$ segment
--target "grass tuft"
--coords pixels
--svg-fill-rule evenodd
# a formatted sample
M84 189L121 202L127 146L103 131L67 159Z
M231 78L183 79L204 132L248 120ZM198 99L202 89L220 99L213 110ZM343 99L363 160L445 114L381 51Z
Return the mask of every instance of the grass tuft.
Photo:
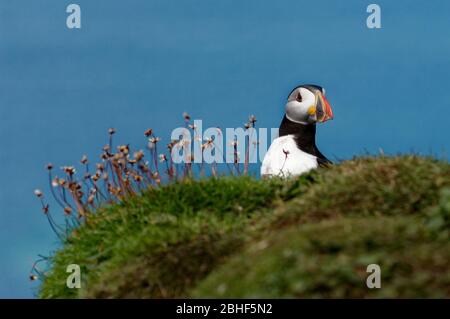
M273 179L261 180L246 176L236 177L214 177L195 181L188 179L168 185L143 191L141 195L132 196L120 202L99 208L87 222L73 229L61 248L50 257L50 269L43 278L39 296L43 298L161 298L186 297L450 297L449 249L450 203L450 165L444 161L407 155L394 157L368 157L358 158L290 180ZM367 289L365 282L367 264L378 263L382 271L382 289ZM66 266L74 263L82 266L82 289L66 288Z
M259 181L250 177L229 178L224 177L193 181L186 181L147 191L141 196L132 198L124 203L103 208L93 215L91 222L80 227L74 231L62 249L52 257L52 268L43 281L40 294L42 298L69 297L174 297L183 295L185 291L212 269L214 265L242 245L246 237L245 230L259 215L263 215L273 208L282 185L280 181ZM73 263L82 265L83 290L69 289L65 286L66 266Z

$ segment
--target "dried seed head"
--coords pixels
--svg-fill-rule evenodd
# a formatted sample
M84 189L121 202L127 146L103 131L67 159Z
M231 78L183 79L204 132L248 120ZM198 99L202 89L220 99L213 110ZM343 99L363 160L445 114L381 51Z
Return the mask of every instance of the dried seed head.
M253 126L255 124L257 120L255 116L254 115L250 115L249 120L249 121Z
M38 278L38 276L34 274L30 274L29 277L30 281L36 281Z
M120 151L123 154L128 154L129 152L129 145L120 145L122 146L118 146L119 153Z
M159 176L158 172L152 172L151 174L152 178L156 179L160 177Z
M95 197L93 194L89 196L88 199L88 203L92 205L94 203Z
M58 181L59 185L63 187L66 185L66 181L62 178L61 177Z
M128 163L132 165L136 164L137 162L137 160L133 159L127 158Z
M244 126L245 129L249 129L251 126L251 124L249 123L245 123Z
M183 117L187 123L188 122L189 122L191 118L189 114L187 112L183 112Z
M148 146L150 149L155 148L157 143L161 140L159 137L152 137L149 139L149 143Z
M159 154L159 158L160 162L164 162L167 161L167 158L165 154Z
M34 193L38 198L42 198L43 197L43 193L38 189L36 189L35 191L34 189Z
M82 160L81 158L80 163L84 165L88 163L88 159L86 155L83 155Z
M69 207L65 207L64 210L64 214L68 216L69 215L72 213L72 209Z
M53 164L49 163L46 165L46 169L50 171L51 170L53 169Z
M42 209L43 213L46 215L48 214L49 210L49 204L47 204L43 206Z
M52 187L58 187L59 185L59 181L58 177L55 177L52 181Z
M167 144L167 146L168 150L169 150L171 151L175 145L180 141L176 140L171 140L171 142Z
M137 161L139 161L143 159L144 157L144 152L141 150L140 150L134 153L134 159Z
M69 182L68 185L68 189L72 191L76 191L76 183L72 182Z
M116 130L114 128L110 128L108 131L109 135L112 135L116 133Z
M146 137L150 137L153 133L153 129L150 128L148 129L144 132L144 134Z
M191 140L186 138L183 138L183 139L179 141L178 146L179 147L187 147L191 145Z
M153 137L149 139L149 142L155 144L161 140L159 137Z
M70 176L74 175L76 173L76 169L72 166L63 166L61 169L67 174Z
M201 148L204 149L205 149L209 148L213 146L213 142L214 140L210 137L208 138L206 138L206 142L203 144L202 144Z
M283 149L283 153L284 153L286 157L290 154L289 150L287 150Z
M147 173L148 171L148 166L145 164L141 164L140 163L139 168L142 172Z
M135 181L137 182L141 182L143 178L142 177L142 176L136 174L136 175L133 176Z

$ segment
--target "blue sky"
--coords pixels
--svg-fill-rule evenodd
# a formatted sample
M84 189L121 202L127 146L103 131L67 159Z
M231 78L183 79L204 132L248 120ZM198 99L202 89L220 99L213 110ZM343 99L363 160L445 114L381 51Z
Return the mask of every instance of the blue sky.
M28 281L28 270L39 253L46 254L59 247L33 195L33 189L46 185L45 163L52 162L58 167L64 164L76 164L84 153L95 158L106 141L106 129L112 126L118 130L118 142L144 147L143 131L150 126L167 142L171 129L182 123L181 113L188 110L194 118L202 118L205 126L237 127L245 122L249 114L255 114L261 127L277 127L282 117L285 98L294 86L304 83L324 85L336 119L318 127L318 146L331 159L345 159L368 151L375 153L380 148L390 154L414 151L449 158L448 132L450 111L450 5L449 1L330 1L186 0L182 1L150 0L107 1L15 0L0 2L0 201L0 298L33 297L33 284ZM82 30L69 30L66 26L66 6L71 3L80 4L82 12ZM374 2L382 8L382 30L369 30L366 26L366 6Z

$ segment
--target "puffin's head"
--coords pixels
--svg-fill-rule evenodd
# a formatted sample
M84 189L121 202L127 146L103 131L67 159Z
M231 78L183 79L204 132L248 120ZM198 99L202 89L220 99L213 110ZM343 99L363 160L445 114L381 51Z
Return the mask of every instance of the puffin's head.
M333 113L330 105L325 97L325 91L322 87L315 85L303 85L296 87L290 94L285 109L286 116L290 121L302 124L313 124L317 122L324 122L333 118Z

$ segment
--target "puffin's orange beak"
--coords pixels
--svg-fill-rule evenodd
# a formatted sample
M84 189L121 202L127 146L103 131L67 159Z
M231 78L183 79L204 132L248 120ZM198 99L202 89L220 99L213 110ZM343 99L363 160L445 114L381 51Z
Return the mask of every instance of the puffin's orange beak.
M317 108L318 110L317 115L317 121L322 123L327 121L333 119L333 114L332 109L329 103L326 99L322 94L319 94L318 104Z

